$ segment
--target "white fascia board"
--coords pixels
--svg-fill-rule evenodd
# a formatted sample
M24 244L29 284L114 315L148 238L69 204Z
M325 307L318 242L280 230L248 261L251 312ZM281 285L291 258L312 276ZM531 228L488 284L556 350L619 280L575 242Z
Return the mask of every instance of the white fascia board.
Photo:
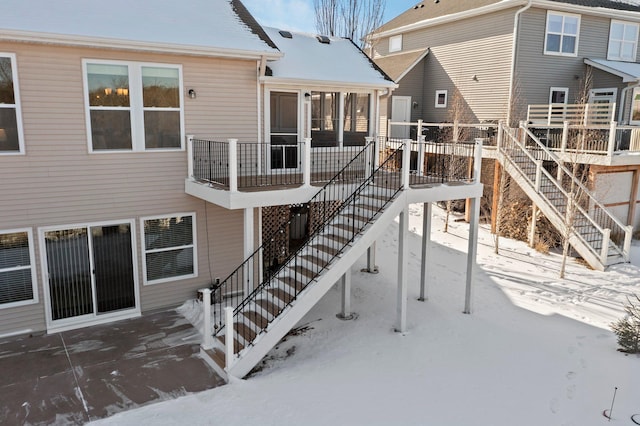
M548 0L533 0L533 7L539 7L556 11L602 17L610 18L633 22L640 22L640 12L627 11L623 10L610 9L598 7L590 7L566 3L562 3Z
M415 66L419 63L429 54L430 50L428 47L425 52L421 55L397 78L397 82L400 82Z
M284 56L283 53L274 50L256 51L192 45L158 43L105 38L62 35L60 34L7 30L1 30L0 35L0 41L28 42L32 43L78 47L87 47L116 50L137 51L156 53L166 53L198 56L219 57L241 59L260 59L264 57L268 59L278 59Z
M326 88L336 90L341 88L348 89L362 89L369 90L390 89L394 89L399 86L395 83L391 81L384 83L363 83L341 82L332 81L312 80L302 79L284 78L270 77L266 76L260 78L260 82L264 84L283 86L290 86Z
M527 0L504 0L499 2L489 5L453 14L425 20L386 31L373 34L371 38L374 40L400 34L433 26L452 22L485 14L503 10L526 4Z
M591 59L585 58L584 61L585 64L606 72L617 76L622 78L623 83L636 82L639 80L638 78L620 71L590 60Z

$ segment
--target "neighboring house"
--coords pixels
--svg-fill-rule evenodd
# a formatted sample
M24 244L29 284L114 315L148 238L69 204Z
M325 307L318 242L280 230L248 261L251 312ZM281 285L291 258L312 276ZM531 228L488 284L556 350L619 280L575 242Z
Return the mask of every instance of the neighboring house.
M640 20L639 2L606 0L473 0L465 1L439 0L421 2L376 30L371 36L370 57L399 84L389 100L388 113L392 122L450 122L456 119L471 123L495 123L502 119L512 125L529 118L527 106L557 104L616 104L607 116L622 125L640 123L640 69L638 47ZM635 141L640 134L631 130L619 130L614 149L616 155L598 158L580 158L578 162L591 164L591 183L602 199L626 223L640 227L640 211L637 207L640 173L640 160L627 152L640 147ZM408 127L391 127L392 136L408 137ZM592 80L588 91L583 90L588 74ZM564 113L554 112L556 118Z
M214 310L224 303L236 308L237 334L238 367L229 374L244 375L297 321L367 251L371 271L375 266L375 239L400 215L400 239L407 242L409 202L429 203L450 199L471 198L476 206L481 192L477 169L470 176L468 166L479 164L480 147L472 146L462 152L443 145L433 158L461 159L464 168L457 176L409 176L409 149L377 151L381 112L396 84L349 40L261 28L239 0L142 1L134 3L114 0L106 7L82 0L60 2L7 0L0 29L0 336L59 331L129 318L154 309L180 305L206 287L213 289ZM407 280L403 243L399 249L397 330L405 331ZM465 310L469 312L478 214L472 220ZM224 341L225 328L216 322L215 334Z

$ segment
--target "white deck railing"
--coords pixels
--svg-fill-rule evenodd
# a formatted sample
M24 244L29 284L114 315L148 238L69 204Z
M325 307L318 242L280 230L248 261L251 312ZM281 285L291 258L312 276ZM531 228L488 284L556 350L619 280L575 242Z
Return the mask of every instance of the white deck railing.
M536 105L528 105L527 122L534 125L558 125L562 126L565 122L569 122L569 125L594 126L607 126L614 120L616 108L616 103L574 104L566 104L554 103L556 104Z

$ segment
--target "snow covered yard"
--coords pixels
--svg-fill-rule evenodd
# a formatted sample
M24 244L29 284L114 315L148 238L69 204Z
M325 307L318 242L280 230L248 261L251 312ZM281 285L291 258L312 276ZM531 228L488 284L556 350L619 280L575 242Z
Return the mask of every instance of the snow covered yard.
M116 415L94 424L327 425L591 425L608 423L602 412L610 407L614 387L619 387L610 424L633 425L630 416L640 412L640 357L618 353L615 335L609 330L609 323L622 315L627 294L640 293L640 246L634 246L634 264L613 267L606 273L596 272L570 261L566 280L557 279L560 256L539 254L521 243L501 238L501 255L493 254L493 237L485 226L480 232L473 315L463 315L468 226L461 222L451 223L448 234L442 233L442 212L434 207L432 258L429 263L429 302L419 302L421 205L410 206L409 274L408 334L394 333L398 228L393 224L378 242L379 275L361 273L365 260L354 266L352 307L359 317L353 321L339 321L340 293L336 287L300 322L299 331L282 342L249 380L235 380L230 385ZM185 314L195 318L197 311L191 301L184 305Z

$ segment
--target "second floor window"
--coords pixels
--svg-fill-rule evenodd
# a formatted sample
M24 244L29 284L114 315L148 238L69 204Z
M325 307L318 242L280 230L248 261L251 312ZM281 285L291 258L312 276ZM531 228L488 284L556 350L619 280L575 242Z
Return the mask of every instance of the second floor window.
M402 50L403 39L401 34L394 36L390 37L389 42L389 53L397 52Z
M0 154L19 154L23 152L23 148L22 144L20 114L15 73L15 57L11 54L4 54L0 53Z
M544 54L554 55L577 56L579 28L580 28L580 15L558 13L549 11L547 17Z
M85 70L88 111L87 123L89 130L90 152L113 151L175 150L183 148L181 88L181 70L179 66L151 64L92 61L85 61Z
M616 21L612 21L610 28L607 59L610 60L616 60L634 62L636 58L637 44L638 39L639 25L635 23L631 23Z

